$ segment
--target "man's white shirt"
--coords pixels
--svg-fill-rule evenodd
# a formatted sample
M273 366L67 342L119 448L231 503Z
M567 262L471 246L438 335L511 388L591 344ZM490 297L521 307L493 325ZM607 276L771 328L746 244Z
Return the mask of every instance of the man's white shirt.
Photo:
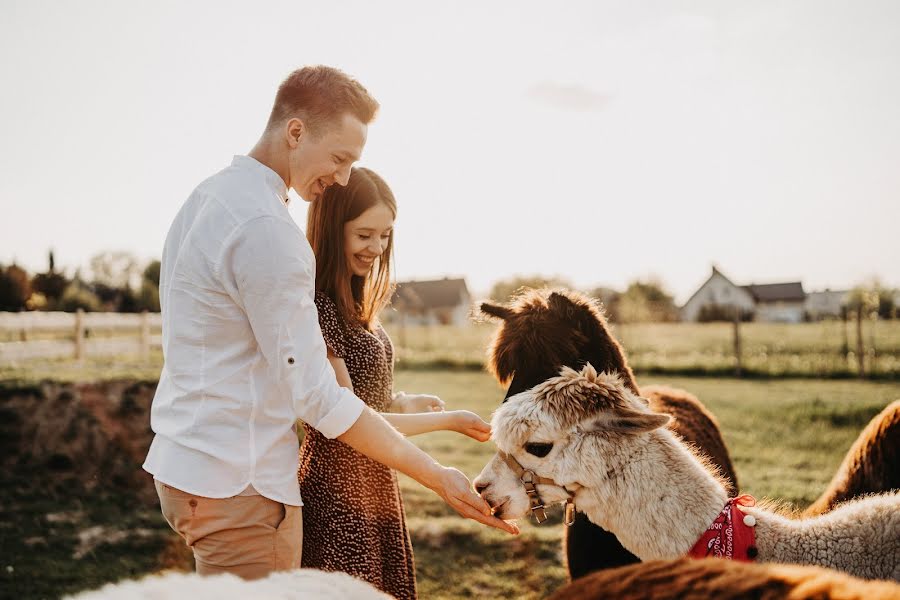
M266 497L289 505L302 505L297 481L298 447L296 420L301 419L331 439L342 434L355 423L365 406L352 392L339 386L327 357L314 302L315 259L307 240L288 212L286 184L277 173L250 157L236 156L230 166L197 186L173 221L165 243L160 278L164 364L151 410L151 426L155 436L143 467L159 481L189 493L214 498L233 497L251 487Z

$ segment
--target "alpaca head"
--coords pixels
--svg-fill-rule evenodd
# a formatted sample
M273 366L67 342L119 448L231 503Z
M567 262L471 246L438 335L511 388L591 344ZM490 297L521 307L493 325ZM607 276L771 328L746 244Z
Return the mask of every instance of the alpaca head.
M516 459L523 467L538 476L553 480L557 485L539 484L538 491L545 504L561 503L569 497L568 489L599 487L628 466L629 459L646 443L646 434L667 424L671 417L650 411L646 400L632 393L616 374L598 373L589 363L579 372L567 367L557 376L512 397L495 412L492 421L492 437L499 449ZM514 519L527 515L530 505L524 486L502 457L495 455L474 482L476 489L493 508L495 515L503 519Z
M508 305L484 303L480 306L481 313L500 323L488 347L487 367L500 383L508 386L508 398L554 376L565 366L580 370L588 361L600 370L621 372L628 386L636 389L630 369L618 343L611 335L599 304L590 298L577 292L563 289L525 289Z

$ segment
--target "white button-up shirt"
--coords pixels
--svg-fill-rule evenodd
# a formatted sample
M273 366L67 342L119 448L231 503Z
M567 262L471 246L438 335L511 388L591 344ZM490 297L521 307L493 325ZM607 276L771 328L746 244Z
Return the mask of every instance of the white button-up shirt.
M156 434L143 467L161 482L196 495L215 498L235 496L251 485L263 496L290 505L302 505L297 479L298 445L295 421L299 418L332 439L342 434L357 420L365 405L352 392L339 386L327 357L314 302L315 260L311 248L287 210L287 187L278 174L250 157L236 156L230 166L197 186L173 221L165 243L160 278L164 364L151 410L151 427Z

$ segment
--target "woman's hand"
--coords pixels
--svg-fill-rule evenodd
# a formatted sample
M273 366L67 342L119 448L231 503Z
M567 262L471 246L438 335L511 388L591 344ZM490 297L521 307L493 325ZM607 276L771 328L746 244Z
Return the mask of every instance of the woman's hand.
M491 431L490 424L485 421L479 416L471 411L463 410L456 410L445 413L451 420L451 425L450 429L468 436L480 442L484 442L490 439Z
M425 394L410 394L402 392L397 392L394 402L396 412L407 413L423 413L444 411L445 402L436 396Z

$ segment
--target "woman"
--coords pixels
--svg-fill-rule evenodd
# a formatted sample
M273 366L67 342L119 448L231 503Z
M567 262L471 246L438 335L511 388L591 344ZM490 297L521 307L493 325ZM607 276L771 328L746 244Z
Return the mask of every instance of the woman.
M310 204L306 233L316 257L316 303L329 358L340 384L351 389L406 436L438 430L454 430L484 442L490 437L490 426L471 411L442 411L444 402L433 396L392 393L393 347L377 316L391 295L390 270L396 202L389 187L376 173L362 167L352 171L346 187L333 186ZM328 439L310 427L305 427L306 435L301 448L299 478L304 505L302 567L344 571L365 580L389 594L402 599L416 597L414 561L396 474L390 469L370 459L337 440Z

